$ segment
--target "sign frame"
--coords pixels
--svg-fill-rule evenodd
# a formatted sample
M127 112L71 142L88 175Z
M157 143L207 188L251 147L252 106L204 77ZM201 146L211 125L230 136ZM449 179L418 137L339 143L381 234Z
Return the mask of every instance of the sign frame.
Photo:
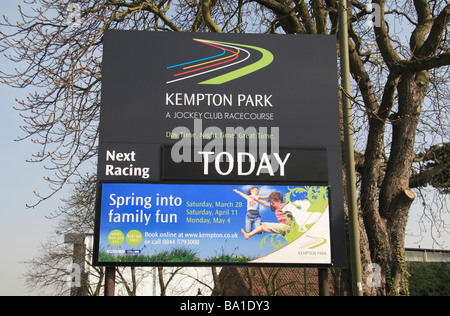
M237 263L233 262L157 262L119 261L103 261L99 260L100 248L100 243L101 225L100 221L102 208L102 186L105 184L127 184L138 185L142 184L167 185L205 185L204 181L180 181L144 182L125 183L118 181L106 181L98 182L97 187L97 194L95 216L96 219L95 224L93 262L93 266L102 266L107 267L120 266L143 267L158 267L167 266L190 267L287 267L322 268L339 268L335 263L335 259L336 255L334 247L334 241L332 237L332 226L331 222L333 217L333 209L331 201L331 194L332 188L323 183L304 183L292 182L284 184L280 184L280 182L269 181L251 182L251 186L261 186L311 187L323 187L327 189L328 193L328 203L327 211L328 215L330 240L329 239L330 255L330 263L306 263L284 262L269 263L265 262L251 262L257 259L247 262L241 262ZM249 185L248 183L241 181L213 181L205 184L212 186L236 186Z
M94 265L103 266L242 266L242 264L222 263L173 263L169 262L145 264L133 262L99 262L100 238L100 216L102 204L102 186L107 183L178 184L242 185L250 183L256 185L310 185L325 186L329 188L331 263L325 264L309 263L264 264L258 263L244 264L249 266L323 267L346 268L347 264L342 173L342 162L339 123L337 61L335 52L336 40L334 36L271 35L249 34L173 33L111 30L105 32L102 75L102 98L99 145L97 195L95 215L94 242ZM327 174L316 177L317 173L310 178L299 176L284 177L280 173L259 178L253 174L242 177L220 168L218 163L211 163L210 172L214 164L217 173L183 178L167 171L171 166L166 161L168 150L181 143L183 139L175 137L177 131L191 136L192 152L201 156L200 151L210 139L199 138L198 134L220 130L224 131L229 127L235 131L223 144L234 138L236 142L231 148L236 155L249 149L238 145L237 132L242 130L250 145L250 138L264 132L280 136L277 148L281 150L326 152L315 163L316 168L321 165ZM242 62L238 68L229 73L223 73L221 64L213 78L206 78L192 82L189 70L182 74L183 81L168 79L170 65L179 66L175 61L181 58L177 50L172 45L179 42L193 51L184 49L183 53L194 56L219 49L220 56L213 55L221 60L227 52L247 51L250 65L242 67L247 59L238 59L237 55L228 55L231 59ZM155 54L161 48L162 69L141 63L142 52ZM265 80L269 76L275 76L280 70L288 77L289 84L286 88L282 80L276 81L272 91ZM298 58L294 66L287 64L289 50L279 48L285 45L294 45ZM297 161L306 166L315 156L302 160L302 155L298 154L289 163ZM304 85L301 101L295 86ZM277 162L287 163L287 156L277 157ZM261 169L247 166L244 173L251 169L258 173ZM195 115L206 118L199 125ZM209 156L207 151L203 151L203 163ZM166 45L173 48L165 54L163 49ZM179 168L190 169L189 161ZM126 88L126 94L122 93L122 83ZM296 73L292 70L301 68L302 72ZM253 124L259 129L252 133ZM263 167L269 170L269 165L267 161ZM155 45L151 42L160 41L161 45Z

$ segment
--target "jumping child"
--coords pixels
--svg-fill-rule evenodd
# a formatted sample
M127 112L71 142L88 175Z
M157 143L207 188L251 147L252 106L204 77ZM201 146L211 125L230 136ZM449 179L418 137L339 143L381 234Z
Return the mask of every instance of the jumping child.
M247 209L245 225L245 229L248 234L254 229L260 226L261 222L261 217L259 211L260 207L260 203L257 202L257 200L266 199L269 197L267 196L258 196L260 190L256 187L252 187L247 191L247 195L235 189L234 192L240 195L247 200Z

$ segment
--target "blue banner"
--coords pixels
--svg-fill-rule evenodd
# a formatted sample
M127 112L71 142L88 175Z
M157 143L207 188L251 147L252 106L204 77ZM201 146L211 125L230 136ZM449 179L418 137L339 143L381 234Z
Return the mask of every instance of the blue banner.
M101 189L100 223L97 263L134 264L147 265L167 263L196 263L208 265L254 263L319 264L331 264L329 207L328 202L328 187L320 186L245 185L126 183L103 183Z

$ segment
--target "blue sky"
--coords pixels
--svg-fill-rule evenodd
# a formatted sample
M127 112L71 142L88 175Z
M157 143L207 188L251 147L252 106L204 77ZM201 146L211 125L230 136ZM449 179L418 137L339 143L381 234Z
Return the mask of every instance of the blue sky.
M27 294L22 276L26 268L18 262L30 259L39 254L39 246L50 237L55 238L53 226L57 223L44 218L61 205L60 199L69 192L69 188L33 209L27 209L25 204L33 204L38 201L33 192L35 190L44 194L49 192L48 183L44 181L43 177L51 175L44 168L42 164L34 164L25 162L40 148L29 140L19 142L13 141L24 135L19 126L24 123L18 112L13 109L15 98L25 98L28 92L34 92L10 88L0 84L0 140L1 144L0 163L0 247L1 254L0 267L0 295L23 295ZM431 248L433 244L429 235L430 229L426 232L423 240L417 244L421 237L416 237L419 233L419 227L416 223L421 214L421 207L418 202L415 202L409 221L408 228L407 247L414 247ZM24 2L20 0L3 0L1 13L8 17L12 21L17 20L17 4ZM7 71L13 69L13 65L0 54L0 69ZM439 239L446 242L446 249L450 247L448 234L444 233Z
M25 204L34 204L37 200L33 191L48 192L48 187L44 182L43 177L47 174L41 165L25 163L37 149L29 140L20 142L13 141L23 134L19 127L22 123L17 112L13 108L15 97L23 96L23 92L0 85L0 126L1 130L0 137L1 146L0 165L0 245L1 249L0 276L0 295L23 294L23 282L19 277L24 272L23 265L18 264L18 261L29 259L36 255L39 244L46 240L50 227L52 223L44 217L57 208L58 200L47 201L35 209L27 209ZM0 56L0 66L3 70L4 59Z
M1 144L0 163L0 247L1 254L0 267L0 295L27 295L22 276L25 271L24 265L18 262L33 258L38 254L40 244L46 241L52 231L52 227L55 223L45 218L45 216L56 210L60 204L61 193L53 199L45 202L33 209L28 209L25 204L33 204L38 201L33 191L44 193L50 192L48 185L42 177L51 175L44 169L42 164L35 164L26 162L39 148L29 140L19 142L14 140L25 135L20 128L24 120L19 116L19 112L13 109L16 104L15 99L25 98L27 94L26 90L14 89L0 84L0 140ZM18 0L2 1L2 13L13 21L17 20L17 4L23 2ZM0 69L4 71L13 69L13 65L1 53L0 58Z

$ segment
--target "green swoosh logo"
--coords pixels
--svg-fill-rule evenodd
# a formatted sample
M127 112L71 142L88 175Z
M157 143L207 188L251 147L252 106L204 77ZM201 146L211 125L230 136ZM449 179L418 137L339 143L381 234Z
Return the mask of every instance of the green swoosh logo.
M247 66L214 78L198 83L203 84L217 85L225 83L239 78L245 76L249 74L257 71L268 66L273 62L274 58L273 54L269 51L265 49L259 47L247 45L232 43L223 42L217 41L209 41L220 44L232 45L240 47L248 48L256 50L262 53L262 58L256 62Z

